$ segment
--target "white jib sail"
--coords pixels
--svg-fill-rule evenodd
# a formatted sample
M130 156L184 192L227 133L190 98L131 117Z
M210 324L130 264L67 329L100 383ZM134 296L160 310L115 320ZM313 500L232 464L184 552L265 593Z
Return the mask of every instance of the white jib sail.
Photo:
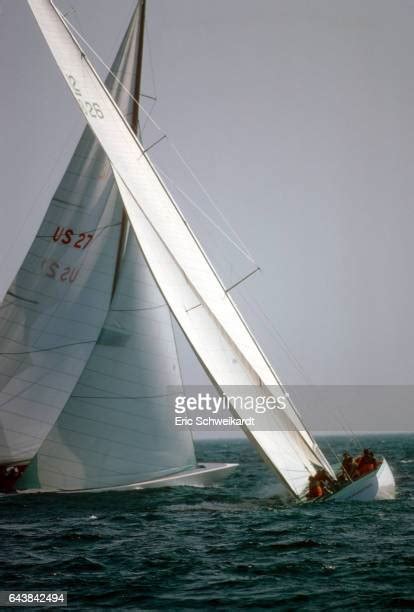
M279 383L273 371L210 265L200 247L143 151L135 136L82 50L69 31L53 3L48 0L29 0L29 4L57 63L70 87L73 94L111 162L132 225L155 278L173 313L200 360L218 387L254 385L275 389ZM323 466L333 475L331 467L293 410L289 407L284 411L274 411L263 416L263 431L248 431L266 459L277 471L295 494L302 495L306 488L308 475L315 472L315 466ZM164 266L170 272L162 273Z

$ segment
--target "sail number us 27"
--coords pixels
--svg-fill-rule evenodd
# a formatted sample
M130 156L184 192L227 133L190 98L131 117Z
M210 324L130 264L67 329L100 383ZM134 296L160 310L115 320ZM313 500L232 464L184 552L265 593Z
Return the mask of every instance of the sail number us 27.
M90 232L83 232L77 233L71 228L67 228L59 226L58 225L52 237L53 241L66 246L71 246L74 248L84 250L91 242L94 236L94 234ZM61 282L66 282L73 283L76 279L79 273L80 267L67 266L53 259L44 258L41 265L44 273L47 277L55 279Z
M89 245L93 238L94 234L90 232L83 232L77 233L71 228L65 228L58 225L53 235L53 241L58 242L64 245L70 245L78 249L85 249Z

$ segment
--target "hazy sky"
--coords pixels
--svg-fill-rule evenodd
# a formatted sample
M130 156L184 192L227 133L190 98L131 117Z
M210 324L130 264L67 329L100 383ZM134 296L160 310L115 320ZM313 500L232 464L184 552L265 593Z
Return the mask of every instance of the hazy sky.
M148 0L146 51L143 91L158 98L153 116L188 161L263 270L232 293L285 382L305 382L251 302L255 300L284 339L313 384L414 384L413 330L414 294L412 277L414 217L413 209L414 109L414 3L406 0L255 0ZM23 222L32 205L47 207L83 127L82 119L24 0L0 0L1 145L0 149L1 193L0 258L13 251L23 256L28 245ZM131 0L64 0L57 2L96 50L110 63L120 41L135 2ZM187 204L180 202L228 285L255 267ZM221 219L164 143L154 149L155 160L220 224ZM202 375L188 351L181 351L185 381L202 380ZM146 129L143 140L148 144L160 137L154 130Z

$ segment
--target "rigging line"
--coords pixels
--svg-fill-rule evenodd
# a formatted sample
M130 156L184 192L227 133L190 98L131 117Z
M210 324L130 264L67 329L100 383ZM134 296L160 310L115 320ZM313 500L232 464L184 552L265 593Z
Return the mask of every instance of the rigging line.
M73 236L80 236L81 234L85 234L100 231L108 228L120 226L122 224L119 222L115 223L102 226L98 226L95 228L90 230L86 230L83 232L77 233L73 233ZM54 238L55 234L51 235L42 235L38 234L35 238Z
M189 164L184 158L176 146L173 142L169 141L171 147L190 174L191 176L204 194L210 203L239 242L247 254L249 254L250 258L253 259L247 247L239 235L233 227L227 218L211 196Z
M314 386L303 367L292 351L291 351L287 342L279 331L270 317L266 313L257 301L251 295L249 300L242 292L242 296L248 305L252 305L263 318L269 329L281 346L285 353L291 361L291 362L306 383L310 386Z
M262 316L271 333L278 342L290 361L304 381L314 392L315 401L319 400L320 394L316 385L312 382L298 359L290 349L288 344L276 327L273 322L268 316L258 302L253 297L249 300L243 293L242 296L247 304L256 308L257 312ZM351 435L351 439L356 436L347 424L346 420L338 408L334 412L334 418L344 432Z
M260 267L256 267L256 269L252 271L236 282L227 289L225 291L226 294L239 285L249 278L258 271L260 271Z
M140 97L152 100L154 102L158 101L157 100L157 98L148 94L146 94L140 93L139 96Z
M72 13L73 15L75 10L72 4L71 7L68 11L64 12L66 13L61 13L63 14L65 18L71 15Z
M326 443L329 449L336 459L340 466L342 462L340 458L334 448L328 440Z
M341 410L337 407L336 410L339 414L343 421L346 428L351 435L351 440L355 445L355 446L361 448L359 449L363 450L363 446L357 435L355 433L347 423L345 419ZM345 427L344 430L345 432Z
M314 387L314 384L310 380L300 362L299 361L290 349L288 344L270 318L265 312L258 302L250 296L250 300L241 292L242 297L249 306L253 306L263 319L269 330L273 335L275 339L279 342L281 347L290 360L291 362L303 379L309 386Z
M259 304L256 305L256 299L253 303L253 300L252 303L263 317L265 318L269 328L271 332L276 338L275 331L276 331L269 319L262 309ZM289 403L294 412L301 422L303 420L302 416L295 404L289 396ZM275 375L276 379L282 390L285 390L285 385L282 384L277 375ZM241 294L248 306L251 305L248 299L241 292ZM289 356L288 352L282 345L282 349L284 349ZM283 338L278 334L281 340L283 341ZM302 375L305 378L304 372ZM301 373L299 369L297 370ZM287 396L290 394L286 394Z
M168 305L165 302L164 304L160 304L155 306L144 307L132 308L110 308L110 312L133 312L142 311L153 310L165 307Z
M145 131L148 124L148 117L146 117L142 125L141 132L141 136L143 136L144 132ZM151 117L156 105L157 100L155 98L148 112L149 116Z
M139 96L141 98L145 98L155 102L157 101L157 98L153 96L148 94L140 93ZM125 77L131 74L132 71L125 71L123 74L124 78Z
M43 352L51 351L72 346L96 343L96 340L90 340L88 341L83 341L71 343L64 344L46 348L40 349L35 349L27 351L13 352L0 352L0 355L22 355Z
M80 33L71 22L62 15L62 18L68 27L72 29L98 60L108 71L132 100L136 103L139 108L146 116L148 121L150 121L158 131L163 132L162 128L158 124L143 106L140 102L129 90L122 82L106 63L103 59ZM222 212L219 207L215 204L213 199L184 158L175 145L170 142L172 148L186 168L202 190L210 202L237 238L241 244L243 248L241 248L237 245L240 252L244 254L250 261L254 262L253 258L250 254L242 241ZM223 235L227 236L227 234L222 230ZM235 241L231 240L232 244L235 245ZM159 172L161 170L157 168Z
M74 21L75 19L80 30L82 30L82 25L77 11L75 7L72 2L68 2L70 7L65 16L67 16L71 19L73 15Z
M145 154L151 149L161 142L162 141L167 138L167 135L165 133L164 135L160 137L160 138L143 150L143 154Z
M178 186L172 178L163 171L160 167L153 163L154 168L168 181L169 181L174 188L181 193L181 194L192 206L213 225L233 246L249 260L254 264L256 264L255 260L226 233L221 226L216 223L185 191Z

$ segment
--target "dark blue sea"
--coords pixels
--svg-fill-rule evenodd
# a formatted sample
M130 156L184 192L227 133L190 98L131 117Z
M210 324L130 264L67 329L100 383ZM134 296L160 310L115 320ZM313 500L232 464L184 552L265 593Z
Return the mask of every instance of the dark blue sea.
M240 462L239 470L219 488L197 489L182 487L172 489L77 495L26 495L1 497L1 589L64 590L68 592L68 609L73 610L103 609L160 610L337 610L385 610L414 609L414 437L386 435L361 440L376 451L385 454L397 478L398 494L397 500L369 503L353 502L304 505L284 505L272 498L273 476L247 441L203 441L196 444L200 461ZM330 445L341 452L347 442L342 438L330 438ZM321 447L328 441L322 438Z

